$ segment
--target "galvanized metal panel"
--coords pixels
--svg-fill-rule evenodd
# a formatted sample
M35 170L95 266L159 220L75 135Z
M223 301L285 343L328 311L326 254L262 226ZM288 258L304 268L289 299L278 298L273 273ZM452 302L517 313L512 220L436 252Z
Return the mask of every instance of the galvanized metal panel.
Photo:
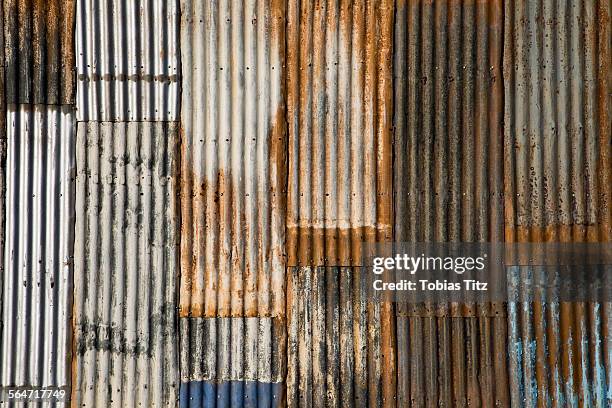
M184 70L182 130L182 245L181 316L204 317L275 317L284 315L284 140L282 87L284 22L282 3L263 0L249 3L243 8L237 5L182 1L182 55Z
M465 1L440 2L420 1L398 3L395 18L394 79L395 98L394 111L395 132L394 165L395 242L500 242L503 238L503 145L502 141L503 95L502 71L503 23L502 0L485 2ZM399 303L397 308L398 390L398 406L509 406L509 400L506 335L507 327L503 305L459 304L427 304L410 306Z
M291 274L309 274L311 266L360 266L362 241L387 241L392 239L392 77L393 1L319 2L293 0L288 2L287 43L287 118L289 125L289 156L287 230L288 265L305 267L292 269ZM325 309L311 303L320 298L307 296L301 306L298 300L304 296L295 285L289 285L288 298L297 300L287 307L287 313L292 317L289 326L290 348L289 352L288 405L293 406L308 406L320 404L340 404L338 377L326 383L325 345L321 344L326 334L324 320L312 321L312 330L320 330L313 334L308 327L311 323L303 313L310 308L321 316L325 315ZM373 406L393 406L396 398L395 323L393 306L368 304L368 318L356 319L355 331L378 330L369 347L367 369L363 359L343 381L357 383L356 396L342 403ZM354 349L347 348L344 359L362 358L365 337L359 340ZM359 298L365 296L359 287L349 288L349 296ZM311 363L306 361L314 354L320 355ZM327 389L331 392L329 399L321 392ZM312 292L325 291L322 286ZM349 276L355 273L349 268ZM297 341L299 350L294 350Z
M81 407L116 406L176 406L178 402L178 350L176 305L178 272L178 123L103 123L78 123L75 267L75 376L73 380L73 403Z
M239 3L183 0L181 4L181 56L183 72L181 127L183 139L182 150L181 198L182 202L180 314L181 318L182 403L218 398L222 406L232 400L267 406L280 404L284 366L285 264L284 244L285 220L286 141L284 118L284 54L285 2L280 0L256 0ZM219 363L216 370L201 371L193 367L211 358ZM203 347L217 352L210 355ZM255 382L259 391L252 394Z
M507 2L505 10L504 82L505 86L505 198L506 240L510 242L609 242L611 238L611 153L609 76L610 64L610 2L577 1L559 2L548 0L529 2ZM610 303L568 303L549 298L539 303L522 296L509 303L509 368L511 372L512 406L531 406L546 404L554 406L608 406L612 405ZM532 267L510 270L513 281L522 284L536 278L541 271Z
M179 110L179 15L178 0L136 0L127 2L118 0L77 0L76 25L76 46L78 81L77 98L77 117L79 121L97 120L102 121L135 121L178 120Z
M3 38L4 54L3 64L6 70L6 103L43 104L73 104L75 99L74 74L74 0L4 0Z
M287 227L288 264L292 266L303 265L358 266L361 260L359 250L361 241L390 240L392 225L391 185L392 147L391 121L392 117L392 74L393 1L355 2L332 1L327 3L294 0L288 2L287 47L287 114L289 125L289 165Z
M69 107L30 105L9 105L7 111L8 149L5 205L6 215L2 309L2 332L0 354L0 386L70 386L70 358L72 299L72 265L74 218L74 110Z

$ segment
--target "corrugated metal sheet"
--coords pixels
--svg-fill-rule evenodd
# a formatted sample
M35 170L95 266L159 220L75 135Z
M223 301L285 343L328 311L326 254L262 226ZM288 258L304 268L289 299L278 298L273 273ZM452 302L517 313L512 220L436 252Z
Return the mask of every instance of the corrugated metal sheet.
M73 403L81 407L118 406L175 406L178 402L178 324L175 310L178 278L178 124L174 123L101 123L91 122L78 124L75 268L75 375L73 387Z
M0 383L4 386L70 386L70 322L72 310L72 252L74 224L74 110L70 107L31 105L9 105L7 114L8 136L6 202L6 243L4 257L2 312L2 339L0 359L1 374Z
M289 126L289 156L287 230L288 265L292 267L288 273L288 356L287 401L289 406L394 406L396 402L395 319L392 305L368 303L359 268L312 268L319 266L353 266L361 263L360 245L364 242L392 240L392 49L394 2L288 1L287 46L287 115ZM345 302L333 297L341 286ZM339 319L336 313L352 321L353 325Z
M503 36L503 8L500 0L485 2L464 1L448 2L417 1L398 4L395 20L394 76L395 84L395 139L394 170L395 242L500 242L503 238L503 147L502 134L503 106L502 60ZM508 376L506 360L506 319L502 305L451 304L432 304L412 305L398 304L397 313L398 361L398 406L509 406Z
M364 407L395 406L395 399L387 393L389 383L394 381L393 373L383 366L387 360L383 343L385 332L381 330L381 307L370 301L367 297L365 272L361 268L341 267L299 267L288 270L288 346L287 407Z
M6 76L6 92L5 96L7 103L42 104L74 104L74 22L74 0L4 0L3 28L4 32L4 64Z
M359 242L391 239L392 136L391 131L392 109L392 45L393 1L344 3L339 1L327 3L294 0L289 2L287 30L287 114L289 125L289 168L287 226L288 265L320 265L341 266L360 265Z
M507 2L505 10L504 82L505 86L505 196L506 240L512 242L607 242L611 241L611 154L609 73L610 59L610 3L586 1L556 2L548 0L529 2ZM549 298L544 303L523 298L509 303L509 365L513 406L608 406L612 405L610 303L568 303ZM523 282L536 278L540 270L523 268L510 271L512 277Z
M77 117L79 121L97 120L104 121L139 121L178 120L179 112L179 15L178 0L137 0L126 2L118 0L77 0L76 25L76 46L78 81L77 100Z
M285 257L284 253L286 156L283 93L285 1L267 0L250 1L245 4L183 0L181 4L181 51L183 85L181 123L183 137L181 187L182 210L180 315L181 319L182 401L193 404L217 399L223 406L230 401L243 401L245 405L260 403L264 406L280 405L285 351Z

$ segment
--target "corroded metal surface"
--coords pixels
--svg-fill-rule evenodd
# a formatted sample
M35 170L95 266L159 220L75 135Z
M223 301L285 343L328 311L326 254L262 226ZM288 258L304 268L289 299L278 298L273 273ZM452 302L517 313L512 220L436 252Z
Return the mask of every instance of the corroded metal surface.
M7 110L7 170L5 203L6 215L2 310L2 331L0 355L0 385L5 386L70 386L70 325L72 310L72 253L74 222L74 110L70 107L31 105L8 105Z
M505 7L504 76L505 98L505 237L508 242L611 242L611 153L609 76L610 66L610 2L576 1L563 2L540 0L531 2L507 2ZM611 337L609 303L566 303L551 297L538 301L522 296L519 289L519 296L508 304L509 324L508 329L510 386L513 406L611 406ZM536 278L540 272L536 267L509 270L513 280L522 284Z
M286 142L284 118L284 87L285 1L267 0L238 3L183 0L181 4L181 56L183 71L181 126L182 138L181 203L182 210L180 314L182 403L197 405L197 401L242 401L246 404L278 405L282 399L285 346L285 248Z
M287 229L288 264L291 268L287 279L294 275L294 285L288 285L288 306L290 342L287 393L289 406L333 405L341 403L337 377L328 376L325 354L339 339L331 340L328 345L321 344L325 335L325 320L314 321L304 314L310 308L321 316L325 314L325 306L313 304L324 289L318 286L311 297L304 297L297 282L317 266L352 266L361 264L361 243L392 240L392 55L394 1L316 2L294 0L287 3L287 119L289 127L289 154ZM354 375L368 379L357 384L355 397L344 402L352 404L374 406L394 406L396 397L395 324L393 305L368 305L368 318L356 319L357 331L371 330L374 337L368 349L368 373L366 377L364 360L356 363ZM366 337L356 340L361 346L345 350L345 358L362 358ZM364 297L362 291L356 286L349 296ZM316 358L310 367L303 361L314 354ZM349 267L349 276L355 272Z
M117 406L175 406L178 402L178 350L176 305L178 276L178 133L178 123L104 123L91 122L78 124L77 143L76 237L75 246L75 321L73 404L80 407Z
M6 78L6 102L24 104L73 104L75 96L74 73L74 14L75 0L4 0L3 27L4 63Z
M135 0L131 1L109 0L77 0L76 11L76 61L78 77L77 104L77 120L122 121L140 121L179 120L179 11L178 0Z
M182 4L183 13L181 27L183 72L182 149L181 198L182 203L180 316L197 317L275 317L284 315L284 228L285 135L283 121L283 37L284 19L283 2L256 1L245 8L229 5L186 0Z
M351 2L333 1L329 3L293 0L288 2L287 43L287 119L289 126L289 160L287 230L288 264L292 266L303 265L360 265L360 242L391 239L392 209L391 201L392 170L392 73L393 1Z
M394 170L395 242L501 242L503 238L503 142L502 138L503 100L502 64L503 32L503 6L500 0L487 2L465 1L442 2L430 1L398 2L395 20L394 76L395 104L395 145ZM452 304L428 304L411 306L399 304L397 310L398 366L398 406L509 406L509 399L506 341L507 323L502 305Z

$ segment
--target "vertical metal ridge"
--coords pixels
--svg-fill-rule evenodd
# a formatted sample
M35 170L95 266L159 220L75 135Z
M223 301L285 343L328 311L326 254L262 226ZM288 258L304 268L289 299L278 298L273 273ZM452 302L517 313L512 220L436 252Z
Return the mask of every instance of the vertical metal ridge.
M481 2L468 0L444 3L435 1L398 2L396 9L394 31L394 188L395 240L401 242L500 242L503 238L503 172L502 117L503 113L502 50L502 28L503 13L501 1ZM399 405L450 405L480 404L488 406L509 404L505 333L506 327L503 305L473 304L424 304L419 306L397 305L397 392Z
M46 1L36 0L5 0L4 4L3 27L3 38L4 56L2 60L6 75L6 102L13 104L73 104L75 95L73 31L74 23L74 0L50 0Z
M74 378L74 403L81 406L174 406L178 404L178 374L176 292L178 269L178 211L177 190L179 127L177 122L162 123L134 122L122 123L100 122L80 122L77 133L77 175L75 273L75 344L76 374Z
M78 81L77 98L77 120L82 121L94 120L99 121L169 121L178 120L179 112L179 6L178 0L139 0L126 3L118 0L76 0L76 59Z
M181 273L180 304L181 404L280 406L284 399L285 347L285 262L286 148L284 75L285 65L285 0L251 0L244 2L204 2L196 0L182 0L180 31L183 87L181 121L182 148L181 181Z
M610 145L609 96L605 96L609 78L609 64L602 65L603 58L609 60L610 2L538 0L530 3L507 3L505 17L504 77L506 86L505 147L505 237L509 242L608 242L610 238ZM606 406L610 404L609 325L609 305L605 303L560 302L554 297L536 301L521 295L525 285L539 278L544 271L539 268L514 268L508 272L517 295L509 304L509 357L511 376L512 404L565 406L582 405Z
M5 200L6 218L3 276L1 367L0 382L1 386L70 387L70 337L72 274L72 247L73 241L74 205L74 110L69 106L7 105L7 179Z

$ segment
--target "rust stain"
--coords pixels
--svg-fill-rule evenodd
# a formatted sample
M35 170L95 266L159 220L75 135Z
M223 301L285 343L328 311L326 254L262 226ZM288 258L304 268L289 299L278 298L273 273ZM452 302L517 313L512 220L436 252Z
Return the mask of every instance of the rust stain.
M283 317L285 313L285 269L284 220L286 197L286 128L284 116L284 105L280 105L275 113L267 138L269 153L270 179L265 203L256 203L254 207L260 210L269 209L271 216L270 227L273 238L268 250L264 252L267 231L259 231L255 228L257 236L253 237L246 236L246 221L244 208L238 210L235 203L239 200L250 199L238 194L241 189L240 185L235 185L230 170L217 169L212 180L195 175L192 146L197 141L186 138L181 127L181 217L182 221L180 253L181 261L181 283L179 309L179 317ZM245 249L237 242L256 242L256 264L252 265L248 260L243 259ZM282 277L272 268L266 268L263 264L270 265L281 264ZM229 236L229 243L224 240Z

